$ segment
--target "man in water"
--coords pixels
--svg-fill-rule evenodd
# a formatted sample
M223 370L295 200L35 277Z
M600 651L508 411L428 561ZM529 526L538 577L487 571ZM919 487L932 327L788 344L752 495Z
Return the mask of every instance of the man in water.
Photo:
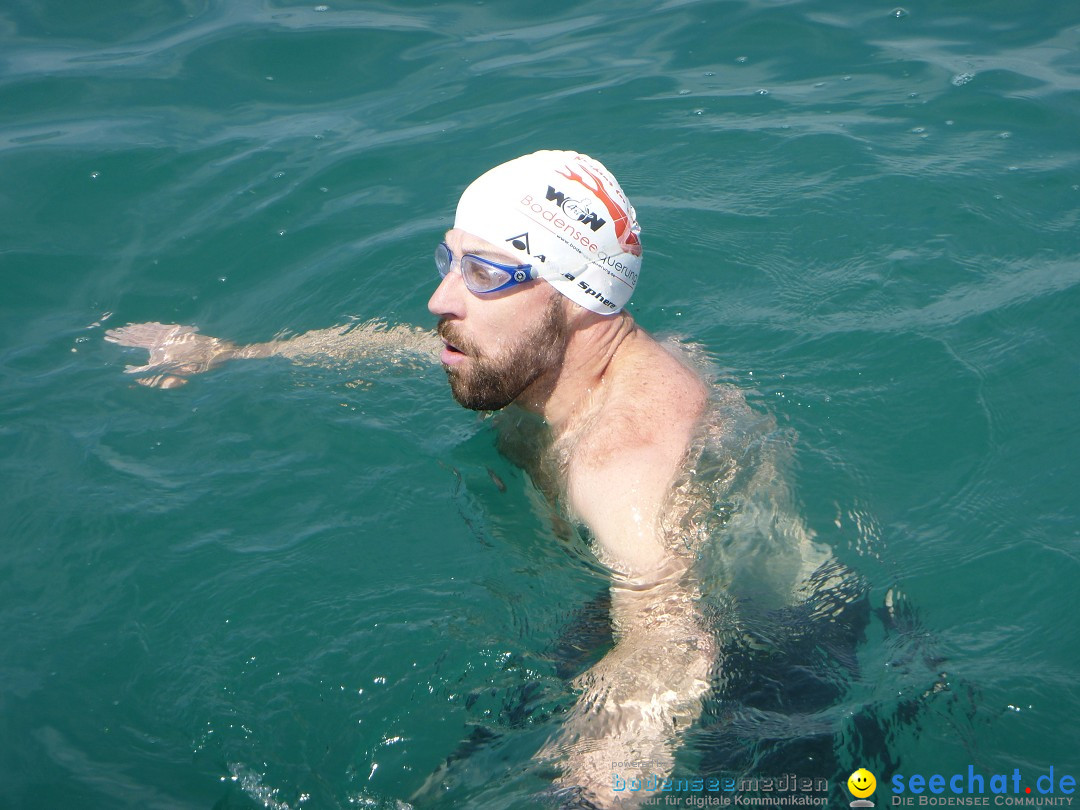
M540 755L560 765L560 785L603 807L642 797L619 790L612 763L643 762L640 775L666 775L672 766L677 732L698 716L715 658L714 643L699 621L689 553L664 516L708 400L700 377L640 328L624 308L638 280L643 250L635 212L613 176L598 161L579 153L542 151L497 166L469 185L458 202L455 223L435 252L442 280L427 305L438 320L436 347L456 401L466 408L490 412L514 405L540 416L550 431L552 453L558 459L560 498L574 518L587 526L598 558L610 571L614 648L578 680L583 693L572 715ZM310 353L314 347L366 339L364 330L309 333L296 339L242 347L196 334L192 327L140 324L109 331L107 340L151 350L150 364L132 371L157 372L147 383L168 388L227 359ZM369 340L427 339L406 327L366 332ZM620 779L635 775L634 769L622 768Z

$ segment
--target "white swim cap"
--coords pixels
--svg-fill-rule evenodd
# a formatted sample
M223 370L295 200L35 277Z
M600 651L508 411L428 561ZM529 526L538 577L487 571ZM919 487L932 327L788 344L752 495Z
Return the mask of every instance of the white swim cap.
M636 214L614 177L596 160L573 151L539 151L496 166L474 181L462 194L456 210L455 227L504 248L541 272L539 276L582 307L607 316L619 312L628 301L638 280L642 251Z

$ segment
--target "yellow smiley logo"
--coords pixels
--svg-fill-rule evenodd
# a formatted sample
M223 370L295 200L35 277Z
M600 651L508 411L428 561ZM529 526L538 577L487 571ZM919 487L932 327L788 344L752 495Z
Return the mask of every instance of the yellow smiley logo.
M865 798L873 794L876 788L876 779L872 773L864 768L860 768L851 774L847 782L848 788L852 795L858 798Z

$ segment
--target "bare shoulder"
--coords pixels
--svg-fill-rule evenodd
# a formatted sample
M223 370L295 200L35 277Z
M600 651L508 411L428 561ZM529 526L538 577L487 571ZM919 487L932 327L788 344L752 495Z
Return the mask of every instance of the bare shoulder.
M699 374L674 356L646 333L639 332L634 344L617 357L605 383L608 388L600 405L601 423L593 434L602 443L613 448L615 457L637 450L646 451L650 457L658 453L675 456L674 462L681 458L706 406L707 389ZM601 461L607 455L600 446L593 446L593 461Z
M618 358L618 364L605 379L605 388L590 420L582 428L571 452L567 468L570 503L594 532L604 562L632 576L646 576L661 569L667 558L657 530L657 522L706 406L707 390L699 375L642 332L644 338Z

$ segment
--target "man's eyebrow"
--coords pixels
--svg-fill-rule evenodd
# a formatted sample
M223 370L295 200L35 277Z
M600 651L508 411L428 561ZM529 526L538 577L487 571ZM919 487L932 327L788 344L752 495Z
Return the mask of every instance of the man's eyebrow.
M479 243L468 240L463 240L462 244L462 248L465 253L476 255L506 264L519 264L520 260L508 252L496 246L489 243Z

